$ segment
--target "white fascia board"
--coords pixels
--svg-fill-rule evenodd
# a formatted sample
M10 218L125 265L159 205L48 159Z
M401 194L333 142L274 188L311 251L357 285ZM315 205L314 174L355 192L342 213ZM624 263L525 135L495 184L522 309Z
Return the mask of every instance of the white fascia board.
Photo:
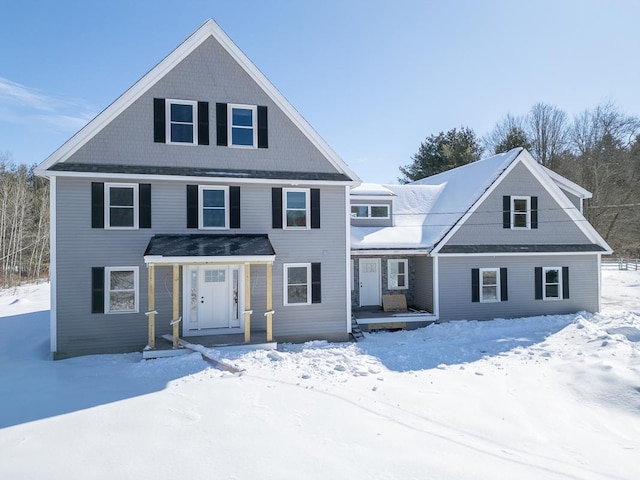
M521 161L539 181L564 210L586 237L590 239L593 243L601 246L608 251L612 252L611 248L590 223L586 219L570 200L567 196L563 194L560 188L553 178L547 174L541 165L524 149L522 156Z
M465 223L484 201L497 187L502 181L515 167L519 162L522 155L526 150L522 149L512 160L509 166L502 172L479 198L475 202L471 207L456 223L436 245L432 251L433 254L438 254L440 250L449 240Z
M350 199L353 204L354 203L372 201L384 201L394 203L396 196L392 196L388 195L384 196L363 196L350 194Z
M552 180L557 183L559 187L576 196L583 199L587 199L592 198L592 193L575 183L550 169L546 167L542 166L543 171L550 176Z
M361 180L317 133L311 126L293 107L266 77L259 70L213 20L209 19L196 31L129 89L86 125L82 129L34 169L37 175L46 176L45 171L54 164L65 161L91 139L109 123L131 105L207 39L212 36L252 78L305 135L311 142L339 172L344 173L357 183Z
M409 256L429 256L429 250L425 249L400 249L378 250L370 250L360 249L356 250L352 249L351 252L351 256L396 256L400 255Z
M238 184L266 184L300 186L313 185L345 185L350 186L356 183L353 181L309 180L272 179L256 178L228 177L208 177L171 175L145 174L106 173L92 172L47 171L45 176L52 178L57 176L62 177L113 179L126 180L134 182L138 182L141 180L148 180L169 181L214 183L218 184L223 183L227 184L231 183Z
M273 263L275 260L275 255L263 255L241 256L172 256L150 255L145 255L144 258L145 264L164 264L168 263L177 264L192 264L196 263L211 264L244 264L256 262L263 263Z

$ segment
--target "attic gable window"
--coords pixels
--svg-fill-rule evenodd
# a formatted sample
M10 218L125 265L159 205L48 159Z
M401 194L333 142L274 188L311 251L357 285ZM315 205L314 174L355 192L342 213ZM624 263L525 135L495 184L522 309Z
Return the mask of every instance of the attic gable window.
M503 228L508 229L521 230L538 229L538 197L534 196L503 196Z
M166 118L166 133L167 143L198 144L197 119L197 102L193 101L167 99Z
M229 104L227 109L228 119L228 130L229 146L233 147L252 148L257 148L257 106Z

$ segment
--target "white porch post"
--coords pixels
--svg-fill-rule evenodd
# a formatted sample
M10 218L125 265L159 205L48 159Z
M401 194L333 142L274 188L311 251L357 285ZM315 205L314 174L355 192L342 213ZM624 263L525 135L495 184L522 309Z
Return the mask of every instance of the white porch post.
M266 316L267 342L273 341L272 316L273 318L272 285L272 264L267 262L266 267L266 311L267 309Z
M179 318L180 314L179 309L180 287L179 278L180 269L179 265L175 264L173 266L173 335L173 348L177 348L179 345L179 335L180 323Z
M154 265L149 263L148 268L148 308L147 312L148 320L148 346L153 349L155 348L155 278Z

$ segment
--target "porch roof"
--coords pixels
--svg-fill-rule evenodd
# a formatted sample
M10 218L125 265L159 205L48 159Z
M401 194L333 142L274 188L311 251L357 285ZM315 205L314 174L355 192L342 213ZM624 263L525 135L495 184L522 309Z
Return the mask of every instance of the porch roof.
M267 234L167 234L165 235L156 235L152 237L144 253L144 259L146 264L204 263L272 263L275 259L275 252Z

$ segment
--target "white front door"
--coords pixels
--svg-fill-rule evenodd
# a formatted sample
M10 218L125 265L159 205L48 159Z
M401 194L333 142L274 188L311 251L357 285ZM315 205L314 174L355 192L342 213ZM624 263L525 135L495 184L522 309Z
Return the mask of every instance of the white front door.
M185 324L185 335L194 335L210 333L216 333L215 329L240 328L239 296L239 266L200 266L190 268L189 286L188 290L190 294L191 307L187 313L187 318Z
M381 304L380 275L380 259L372 258L361 258L359 261L359 290L360 306L377 306Z

